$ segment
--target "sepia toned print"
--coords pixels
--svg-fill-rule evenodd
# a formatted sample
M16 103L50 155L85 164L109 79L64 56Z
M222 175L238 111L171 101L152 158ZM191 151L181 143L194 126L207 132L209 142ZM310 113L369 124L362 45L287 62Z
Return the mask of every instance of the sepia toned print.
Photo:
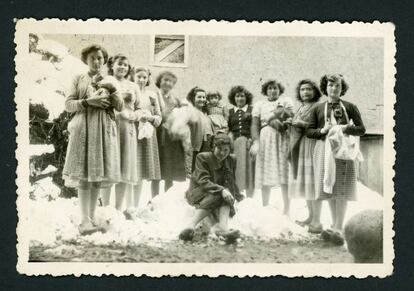
M145 275L157 277L165 275L252 276L385 277L393 272L393 218L394 110L395 56L394 26L389 23L286 23L132 21L71 21L21 19L16 22L16 81L17 157L18 271L28 275Z

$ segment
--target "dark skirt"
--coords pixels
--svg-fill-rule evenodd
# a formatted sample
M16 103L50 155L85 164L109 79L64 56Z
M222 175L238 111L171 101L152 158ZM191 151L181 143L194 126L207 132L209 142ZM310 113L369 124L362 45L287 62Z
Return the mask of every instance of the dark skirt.
M213 136L209 136L207 140L202 142L202 147L201 145L200 151L193 151L192 154L192 160L191 169L191 173L193 172L195 168L195 164L196 158L198 154L203 152L207 152L211 151L211 147Z
M179 140L172 140L166 129L162 126L157 128L157 136L159 156L161 172L161 179L166 180L181 181L185 181L186 177L185 164L185 159L184 148Z
M193 206L197 209L202 209L212 211L218 210L221 206L230 206L230 217L234 216L236 212L234 206L229 204L222 198L221 194L215 193L213 194L203 190L202 187L197 187L186 192L186 198L189 204Z

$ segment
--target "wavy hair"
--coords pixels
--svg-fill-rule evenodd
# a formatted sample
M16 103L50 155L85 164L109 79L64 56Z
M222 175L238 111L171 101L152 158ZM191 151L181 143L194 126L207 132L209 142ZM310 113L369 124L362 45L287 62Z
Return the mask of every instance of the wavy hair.
M347 91L349 88L349 87L342 74L326 74L321 78L320 85L320 89L323 94L327 96L327 86L329 81L332 82L336 82L341 81L341 85L342 89L340 95L340 96L344 96Z
M262 85L261 89L261 93L265 96L267 96L267 90L270 85L274 85L278 86L279 90L279 96L283 94L285 90L285 87L279 81L275 79L270 79L272 80L268 80Z
M177 81L177 78L175 74L174 74L170 71L162 71L157 77L155 83L156 87L159 88L160 88L161 80L166 76L168 76L172 78L174 82L174 85Z
M99 45L95 44L93 44L83 49L81 53L81 59L83 63L87 64L87 58L90 53L97 51L101 51L103 55L104 59L104 64L106 64L108 60L108 54L105 48Z
M128 59L125 55L121 54L117 54L114 56L110 57L107 63L108 70L108 74L113 76L114 75L113 66L117 61L127 61L128 63L128 69L127 74L123 77L127 78L129 75L131 71L131 67L132 68Z
M244 93L246 100L246 104L250 105L251 103L252 105L253 97L253 96L251 92L247 90L244 86L238 85L237 86L233 86L230 90L228 96L229 103L235 106L236 106L235 97L236 94L239 93Z
M317 102L320 98L322 94L321 93L318 87L315 82L309 79L304 79L300 81L299 82L296 88L296 97L298 101L303 102L300 96L300 87L303 85L308 84L312 87L313 91L313 95L312 102Z

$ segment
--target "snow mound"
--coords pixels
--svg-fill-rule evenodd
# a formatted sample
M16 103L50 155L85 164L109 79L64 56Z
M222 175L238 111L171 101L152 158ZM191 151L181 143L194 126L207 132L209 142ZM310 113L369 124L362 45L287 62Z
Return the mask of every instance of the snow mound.
M31 232L31 239L33 243L56 246L63 240L71 240L90 243L96 245L108 245L112 244L129 245L142 243L159 246L159 242L177 241L179 232L184 228L194 213L194 208L189 205L184 198L184 194L187 187L187 183L177 183L166 193L159 195L143 207L136 209L126 209L125 214L118 211L113 206L97 207L95 221L96 225L105 231L85 236L79 236L78 227L80 220L77 199L70 199L58 198L54 201L47 202L46 200L32 201L30 205L31 210L30 215L33 225L36 225L36 231ZM263 239L278 238L300 239L307 235L306 231L284 216L274 207L263 208L258 200L252 199L246 199L236 206L238 212L230 221L230 227L238 229L246 236L259 237Z
M31 187L30 196L33 200L44 199L50 200L54 200L58 198L61 192L61 189L54 183L53 182L53 178L51 177L47 177L35 182Z
M308 235L306 230L298 225L280 211L274 207L263 207L258 199L246 198L238 204L236 208L237 210L236 214L230 222L230 227L240 230L243 234L248 236L259 237L263 239L270 238L286 238L297 239Z

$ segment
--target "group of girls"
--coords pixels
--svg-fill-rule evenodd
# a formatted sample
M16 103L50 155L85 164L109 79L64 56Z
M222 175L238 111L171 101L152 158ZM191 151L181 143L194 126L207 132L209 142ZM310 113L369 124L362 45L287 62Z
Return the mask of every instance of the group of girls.
M229 91L228 100L233 107L229 110L221 103L222 95L218 92L210 92L198 87L191 88L185 101L171 94L177 80L173 73L166 71L159 74L155 83L158 89L155 93L147 89L150 82L150 71L145 68L132 68L127 56L119 54L109 58L105 48L93 45L82 50L82 61L89 66L89 72L76 78L66 100L66 111L76 113L68 126L70 135L63 175L66 185L78 188L78 193L82 219L79 228L81 235L96 231L94 215L98 197L102 197L104 205L108 205L111 188L115 184L115 207L121 210L125 199L128 206L138 207L143 179L150 180L153 197L159 194L160 180L164 180L165 192L173 185L173 181L186 181L186 156L185 143L174 135L174 131L169 122L175 111L190 106L197 113L188 124L192 158L191 171L196 171L197 156L202 152L214 152L214 137L220 135L220 144L228 144L223 135L229 138L236 161L234 168L235 183L240 191L245 191L246 196L251 197L255 189L261 189L263 205L268 206L271 188L277 186L281 187L284 204L284 214L289 215L290 198L302 198L307 200L309 215L307 219L297 223L309 226L309 232L322 233L320 214L323 199L329 201L333 219L332 230L324 231L322 236L334 242L343 241L341 232L348 199L354 201L356 186L356 161L334 159L334 172L326 161L329 154L326 148L325 138L334 126L339 125L344 134L360 136L366 132L359 111L354 104L341 100L349 87L341 74L323 75L319 88L312 80L301 80L297 87L297 98L302 104L295 113L291 99L283 96L284 87L278 80L270 80L262 85L261 92L265 97L253 104L253 96L244 86L235 86ZM108 68L108 74L116 79L118 85L114 86L107 78L101 78L105 63ZM326 186L327 173L334 176L328 190ZM321 92L328 97L326 102L318 102ZM107 92L103 94L99 88L105 88ZM228 191L224 191L228 200Z

